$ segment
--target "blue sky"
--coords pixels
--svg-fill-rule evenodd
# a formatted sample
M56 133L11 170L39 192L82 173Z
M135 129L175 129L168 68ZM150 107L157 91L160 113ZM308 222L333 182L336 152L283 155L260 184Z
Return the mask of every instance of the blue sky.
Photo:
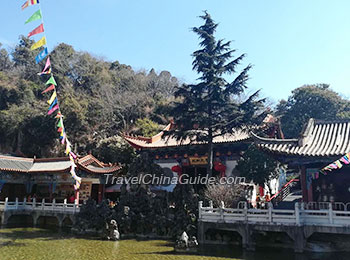
M218 24L217 37L232 41L232 47L237 50L237 54L246 53L247 55L243 65L253 64L250 76L248 93L262 88L262 95L270 98L275 102L282 98L287 98L292 90L304 84L321 83L329 83L333 89L346 97L350 97L349 83L350 79L350 1L344 0L295 0L291 1L269 0L175 0L152 0L146 1L122 0L41 0L49 49L61 42L70 43L76 50L87 51L110 61L116 61L130 65L136 70L153 68L157 71L167 70L186 83L193 83L198 76L192 69L192 52L198 49L198 37L189 29L194 26L200 26L202 22L198 17L206 9ZM0 41L10 46L18 42L19 35L25 35L39 24L35 22L24 25L25 20L38 8L31 6L22 11L20 7L25 0L13 0L2 3L0 21Z

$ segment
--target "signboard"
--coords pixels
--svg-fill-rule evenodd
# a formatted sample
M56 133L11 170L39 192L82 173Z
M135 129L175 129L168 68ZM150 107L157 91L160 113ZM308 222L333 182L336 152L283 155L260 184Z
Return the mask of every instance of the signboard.
M207 162L208 156L204 156L200 157L189 157L189 161L191 165L205 165L209 162Z

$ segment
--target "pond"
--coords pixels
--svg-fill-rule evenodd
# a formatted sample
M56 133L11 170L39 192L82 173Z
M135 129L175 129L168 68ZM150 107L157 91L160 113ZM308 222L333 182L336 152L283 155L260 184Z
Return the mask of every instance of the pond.
M28 228L9 228L5 229L0 229L0 260L16 260L20 259L29 260L87 260L113 260L111 259L126 260L132 259L139 260L202 260L236 259L249 260L267 260L281 259L285 260L328 259L350 259L350 254L345 253L333 254L294 254L293 252L273 249L266 250L258 249L257 252L245 252L238 248L225 246L208 246L201 248L197 254L181 254L173 252L173 246L172 242L161 240L146 240L142 241L132 240L123 240L116 242L93 239L79 238L66 233L46 229Z

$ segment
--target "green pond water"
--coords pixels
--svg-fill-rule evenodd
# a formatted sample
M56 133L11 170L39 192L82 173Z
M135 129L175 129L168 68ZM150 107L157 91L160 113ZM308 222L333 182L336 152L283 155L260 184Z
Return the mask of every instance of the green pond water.
M69 234L45 229L25 228L9 228L7 229L0 229L0 260L15 260L19 259L28 260L101 260L107 260L114 259L121 260L125 259L146 260L187 260L231 259L254 260L283 260L330 259L334 260L341 259L350 259L350 254L295 254L291 251L279 251L275 249L265 250L261 249L253 253L249 252L245 252L238 248L225 246L206 246L202 248L195 254L180 254L173 251L173 242L161 240L149 240L145 241L129 240L123 240L116 242L94 239L78 238Z

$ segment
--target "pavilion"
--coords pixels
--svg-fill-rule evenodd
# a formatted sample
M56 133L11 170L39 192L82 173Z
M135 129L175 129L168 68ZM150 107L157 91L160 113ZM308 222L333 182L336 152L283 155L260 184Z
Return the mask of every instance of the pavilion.
M299 138L295 139L281 139L265 138L253 135L255 143L259 148L271 154L278 160L289 165L289 168L293 168L300 174L300 178L302 190L302 197L304 202L350 202L350 168L346 165L340 169L334 170L325 174L318 173L322 168L343 156L350 151L350 120L336 121L326 121L310 119L304 128Z
M74 181L70 173L71 163L68 157L54 158L45 158L39 159L0 155L0 200L4 200L7 196L11 200L17 198L21 199L29 197L35 197L40 200L43 199L50 201L54 199L59 202L63 202L64 199L70 199L73 195L76 201L82 201L86 200L90 197L97 201L101 201L104 195L105 184L105 174L117 174L121 167L116 164L107 164L103 163L91 155L84 156L76 159L75 163L77 167L76 172L78 176L82 178L82 182L79 190L74 190Z
M175 127L171 122L159 133L151 137L138 136L134 136L126 134L123 135L124 139L133 147L138 151L147 152L154 162L162 167L166 175L173 176L185 174L193 177L206 175L207 160L208 158L206 143L198 142L188 139L180 141L173 137L165 136L165 132ZM252 144L253 140L250 131L237 130L232 133L219 136L214 138L213 142L214 152L213 164L214 164L212 176L227 176L240 176L240 173L236 170L237 162L241 157L242 153ZM268 136L277 136L281 137L281 133L279 124L273 116L269 114L258 128L263 129L268 133ZM176 185L169 185L170 186L163 189L171 192ZM279 185L276 181L274 190L277 191Z

